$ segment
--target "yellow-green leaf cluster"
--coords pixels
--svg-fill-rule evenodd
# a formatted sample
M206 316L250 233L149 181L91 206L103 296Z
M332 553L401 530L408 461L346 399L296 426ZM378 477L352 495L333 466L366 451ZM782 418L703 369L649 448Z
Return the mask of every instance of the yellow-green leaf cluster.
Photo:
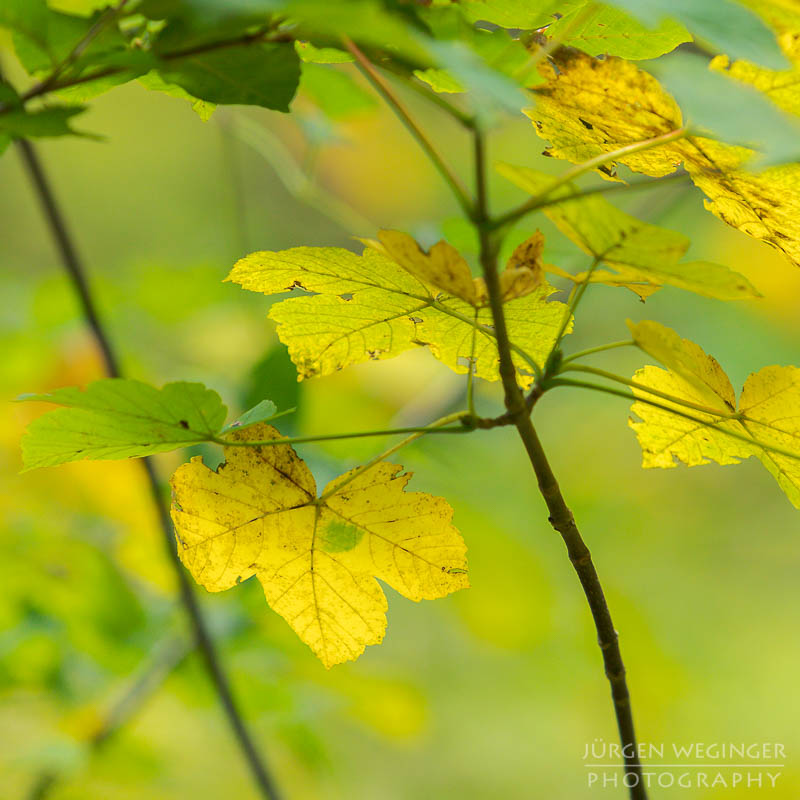
M720 365L697 345L681 338L673 331L656 322L628 323L636 344L668 368L646 366L634 375L634 392L639 399L630 409L640 421L630 420L643 451L643 467L676 467L676 460L690 466L709 463L734 464L753 456L757 457L771 473L794 505L800 509L800 368L768 366L747 378L737 406L734 389ZM657 402L661 407L652 406L647 400Z
M399 466L381 462L365 470L354 470L331 481L319 498L311 471L288 444L257 447L226 446L224 463L214 472L204 465L199 457L180 467L171 478L174 501L172 515L178 537L180 557L197 582L210 591L224 591L255 575L260 580L269 606L283 617L326 667L357 658L368 645L379 643L385 634L387 601L376 577L411 600L435 599L468 586L466 548L459 532L451 523L452 509L444 499L421 493L404 491L410 475ZM233 442L279 440L281 435L268 424L232 433Z
M800 166L791 163L754 173L745 168L754 151L695 136L680 136L685 122L675 101L650 74L620 58L595 59L581 52L563 49L555 54L553 63L541 66L548 83L533 90L537 100L536 107L528 111L540 136L550 142L547 154L578 163L629 147L631 152L616 154L615 160L628 166L631 170L655 177L662 177L684 166L695 185L707 195L706 207L729 225L782 251L796 264L800 262ZM599 168L604 177L617 179L613 161ZM641 150L636 146L659 137L671 140Z
M614 270L594 269L574 275L549 265L548 270L576 282L595 282L628 288L644 299L664 285L670 285L707 296L725 300L752 298L759 295L746 278L724 266L704 261L681 262L690 241L679 233L644 222L620 210L599 194L569 199L578 190L572 184L566 184L547 196L548 204L542 209L562 232L587 253ZM535 197L542 195L552 183L552 177L529 168L500 164L496 167L500 173Z
M236 264L228 279L250 290L272 295L299 288L310 295L284 300L273 305L269 316L278 323L278 335L288 348L300 379L328 374L365 360L389 358L414 347L423 346L457 373L466 373L471 362L476 375L487 380L499 380L498 356L486 290L482 279L473 279L467 262L447 242L440 242L425 253L409 235L394 231L381 231L378 242L368 240L361 256L341 248L298 248L277 252L261 251L245 257ZM501 288L521 386L532 384L532 368L526 356L541 366L551 349L566 312L565 305L547 299L555 290L543 281L542 251L544 239L537 233L516 249L501 277Z

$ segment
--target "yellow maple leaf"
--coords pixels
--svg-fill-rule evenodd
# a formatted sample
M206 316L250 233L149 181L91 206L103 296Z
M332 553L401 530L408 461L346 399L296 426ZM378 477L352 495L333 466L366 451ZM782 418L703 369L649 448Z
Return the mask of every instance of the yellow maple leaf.
M278 323L278 334L298 369L298 378L328 375L344 367L371 359L387 359L416 346L427 346L431 353L457 372L465 373L472 362L476 376L493 381L499 379L498 357L484 280L472 278L467 263L450 245L441 242L426 253L409 235L393 231L380 231L381 242L367 241L362 256L340 248L294 248L281 252L256 252L238 261L228 278L249 290L273 294L297 288L313 294L273 304L269 316ZM538 232L515 251L500 279L521 386L529 387L534 377L528 357L541 366L549 353L566 312L565 304L547 301L555 289L543 281L542 253L544 237Z
M653 366L646 366L634 375L634 394L640 399L630 408L639 420L628 420L643 449L643 467L673 468L677 460L689 466L709 463L734 464L753 455L760 459L795 506L800 508L800 368L768 366L747 378L737 407L733 387L719 363L693 342L681 338L672 330L654 322L628 323L636 344L667 367L667 371ZM680 400L683 404L665 399L664 395ZM644 400L657 401L660 408ZM655 396L641 387L660 393Z
M283 617L327 667L359 657L367 645L380 643L385 633L387 601L376 577L411 600L435 599L468 586L466 548L459 532L451 523L452 509L444 499L421 493L403 491L410 477L401 467L381 462L363 471L353 470L331 481L319 498L311 471L288 444L259 447L226 446L224 463L215 472L206 467L198 456L180 467L171 478L174 500L172 515L178 537L180 557L197 582L210 591L223 591L255 575L261 583L269 606ZM279 432L264 423L230 435L231 441L260 441L281 439Z
M533 91L537 101L536 107L527 111L539 135L550 142L546 154L577 163L661 136L675 133L680 136L683 129L683 117L675 101L651 75L630 62L614 57L596 59L582 52L563 49L554 54L554 64L542 66L549 82ZM617 156L616 160L637 172L660 178L671 173L683 164L695 185L708 196L706 208L731 226L782 251L795 263L800 265L800 165L788 164L755 173L745 168L754 151L701 137L688 135L654 147ZM613 161L599 169L604 177L617 178Z
M680 109L672 97L664 91L656 79L633 63L617 57L598 59L578 50L561 48L552 55L552 63L545 62L539 67L548 82L532 90L536 100L535 108L524 111L532 120L538 134L551 143L545 152L549 156L579 163L627 145L667 134L682 128L683 120ZM683 160L683 153L675 142L618 159L634 171L657 177L673 173ZM615 178L613 164L600 170L604 177Z

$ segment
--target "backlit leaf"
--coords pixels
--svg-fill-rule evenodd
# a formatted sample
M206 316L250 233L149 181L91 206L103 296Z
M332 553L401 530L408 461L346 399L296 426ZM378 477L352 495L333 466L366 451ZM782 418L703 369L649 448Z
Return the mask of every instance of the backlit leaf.
M460 0L456 3L470 22L485 21L510 29L535 29L553 23L557 18L556 14L565 14L586 4L584 0Z
M545 206L542 210L562 231L586 253L613 268L616 272L594 269L588 277L590 281L625 287L645 298L665 284L724 300L749 298L760 296L745 277L723 266L707 262L679 262L689 246L689 240L681 234L641 221L617 208L598 193ZM546 191L553 181L553 177L529 168L500 164L496 166L500 173L535 197ZM566 184L547 197L552 201L577 192L575 185ZM587 272L571 275L555 268L549 270L578 282L586 280Z
M533 120L538 134L552 143L546 152L550 155L577 163L681 129L683 120L680 110L672 97L664 91L653 77L630 62L611 57L600 60L576 51L559 51L553 65L543 67L549 78L547 85L533 89L537 99L537 107L526 112ZM795 263L800 264L800 168L793 164L777 166L756 173L745 168L754 151L692 135L641 151L620 155L616 159L634 171L657 177L669 174L683 164L693 181L708 197L707 208L733 227L782 251ZM614 164L607 163L600 172L607 177L615 177Z
M468 586L464 541L451 523L452 509L441 497L403 491L411 476L396 465L380 463L354 476L352 471L330 482L319 500L311 471L288 444L254 448L227 446L225 463L214 473L198 457L178 469L171 479L174 496L173 519L178 537L180 558L198 582L210 591L224 591L255 575L261 583L269 606L286 620L326 667L357 658L367 645L379 643L385 634L387 601L376 577L411 600L435 599ZM265 425L248 430L246 437L262 441L281 438L275 429ZM244 438L246 434L236 432L231 438Z
M578 48L594 56L604 54L618 56L629 59L647 59L654 58L669 52L682 43L692 41L692 36L682 24L668 17L661 18L655 26L647 26L619 9L600 4L594 4L588 13L585 8L577 8L570 13L565 14L556 22L548 28L548 36L558 39L561 43Z
M478 333L476 375L489 380L499 380L497 348L491 329L491 315L482 279L472 279L468 265L450 245L441 241L426 254L408 234L383 230L380 242L369 242L362 256L340 248L295 248L279 252L258 251L237 262L228 278L249 290L272 294L298 289L314 294L278 302L270 308L270 317L278 323L278 336L288 347L300 379L332 373L344 367L371 359L389 358L417 346L428 346L432 353L457 372L466 372L475 324L482 327ZM515 254L500 277L512 342L540 365L548 354L566 310L563 304L546 301L554 289L541 281L541 234L537 234ZM531 384L530 364L517 352L521 385Z
M692 467L714 461L720 464L735 464L753 455L760 459L795 506L800 508L800 368L768 366L747 378L737 406L733 387L719 364L694 343L682 339L673 331L655 322L643 322L636 325L629 323L636 344L663 363L668 369L646 366L634 375L634 381L641 385L700 407L688 408L672 401L650 394L642 388L633 388L639 399L630 409L640 421L629 420L643 450L643 467L676 467L676 460ZM642 402L642 398L654 400L677 413Z
M219 433L225 421L226 409L217 393L198 383L175 382L166 384L161 390L136 380L114 378L94 381L84 390L74 387L57 389L45 394L24 395L20 399L53 403L64 407L47 413L33 421L21 440L25 470L85 459L116 459L137 457L170 450L209 440Z

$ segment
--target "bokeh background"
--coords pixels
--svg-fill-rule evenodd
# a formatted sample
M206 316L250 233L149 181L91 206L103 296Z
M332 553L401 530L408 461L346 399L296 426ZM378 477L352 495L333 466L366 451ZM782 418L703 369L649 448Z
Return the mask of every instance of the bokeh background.
M474 260L474 243L451 198L395 117L377 105L356 81L306 78L292 118L253 109L222 109L203 123L187 103L132 85L98 98L78 126L105 139L46 141L39 149L86 262L105 320L129 376L149 381L202 380L219 391L233 414L266 397L298 411L280 421L283 432L298 435L422 423L462 405L464 383L423 350L300 384L267 316L270 300L221 282L234 261L246 252L305 244L356 247L351 236L372 236L380 226L407 230L429 245L444 235ZM625 797L624 789L587 790L583 754L586 743L617 738L592 622L560 539L550 528L529 467L516 437L503 430L423 441L401 453L414 487L448 497L469 547L472 588L444 600L415 604L390 591L386 641L353 662L327 671L267 605L255 580L222 594L201 597L250 723L288 797L360 800ZM15 152L11 148L0 161L0 349L2 355L0 609L0 796L32 799L50 775L53 800L257 797L188 636L141 471L133 462L79 463L20 475L19 439L26 424L46 407L12 402L19 393L85 383L101 375L101 365ZM691 797L800 797L798 515L760 464L643 472L624 400L562 388L545 397L534 415L563 490L593 551L621 636L640 736L644 742L780 742L788 757L776 789L694 789ZM703 209L699 191L674 185L613 200L644 218L692 235L692 256L718 261L745 273L765 296L751 303L725 304L665 288L644 305L626 290L592 287L566 351L626 338L625 317L659 319L719 358L737 386L764 364L800 364L800 273L769 249L725 227ZM491 137L491 158L557 172L527 119L500 119ZM386 447L387 441L365 441L301 446L320 483ZM469 142L450 121L409 95L410 108L463 174L468 175ZM526 219L509 236L512 245L540 226L548 236L547 260L570 270L583 264L578 252L540 216ZM639 355L617 349L592 362L629 376L643 361ZM497 175L490 182L494 210L509 208L524 196ZM477 401L487 414L500 409L497 386L481 385ZM338 91L349 103L333 120L319 110ZM116 720L122 698L124 724L97 747L91 738ZM158 456L164 478L186 456Z

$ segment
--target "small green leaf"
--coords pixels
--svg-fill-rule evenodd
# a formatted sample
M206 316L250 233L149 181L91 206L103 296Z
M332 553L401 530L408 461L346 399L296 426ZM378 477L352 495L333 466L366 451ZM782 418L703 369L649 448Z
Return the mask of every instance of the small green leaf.
M177 382L166 384L162 389L134 380L114 378L94 381L84 391L76 387L62 388L43 394L24 395L18 399L48 402L65 407L47 413L32 422L21 440L25 470L84 459L101 460L138 457L170 450L213 439L220 432L226 416L226 409L217 393L198 383Z
M221 433L226 433L231 430L235 429L244 428L256 424L269 421L275 417L277 412L277 406L270 400L266 399L261 401L255 406L242 414L237 420L227 425L222 429Z
M445 70L433 68L422 70L414 70L413 74L419 79L427 84L437 93L461 93L467 91L464 87L458 80Z
M318 48L309 42L295 41L295 49L303 63L330 64L349 63L355 60L351 54L338 48L326 47L322 47Z

